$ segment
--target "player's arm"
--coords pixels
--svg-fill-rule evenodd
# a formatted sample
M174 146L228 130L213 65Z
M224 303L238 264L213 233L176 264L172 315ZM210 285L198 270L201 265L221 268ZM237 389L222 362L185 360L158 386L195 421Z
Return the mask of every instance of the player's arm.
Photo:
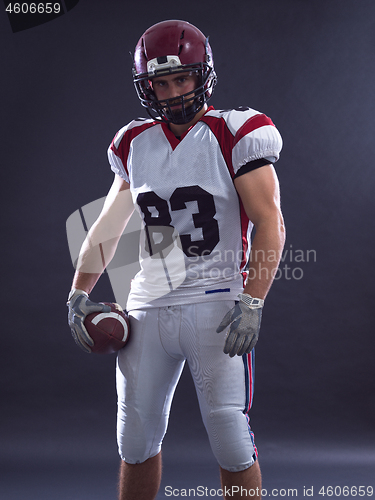
M285 239L285 229L280 207L280 197L278 180L272 165L267 165L238 176L234 181L235 186L243 204L246 214L253 223L256 231L252 246L249 273L249 277L245 286L243 294L239 295L239 300L235 305L225 316L217 329L218 334L229 327L224 346L224 353L233 356L251 352L258 340L262 314L263 302L272 284L281 255Z
M272 284L281 256L285 241L285 228L280 206L280 194L278 178L272 165L266 165L236 178L234 183L247 215L254 225L255 229L255 234L252 244L250 258L249 277L243 292L264 300Z
M134 206L132 200L128 183L116 174L113 183L106 198L103 208L97 220L90 229L81 249L73 282L72 288L83 290L90 293L102 273L113 257L117 247L118 242L134 210Z
M113 257L119 240L134 210L129 184L116 174L114 180L106 199L102 211L96 221L90 229L81 249L71 291L68 298L68 321L74 340L85 352L91 352L91 347L94 343L92 339L88 334L84 324L85 317L90 313L98 311L109 312L109 306L91 301L88 296L102 273Z

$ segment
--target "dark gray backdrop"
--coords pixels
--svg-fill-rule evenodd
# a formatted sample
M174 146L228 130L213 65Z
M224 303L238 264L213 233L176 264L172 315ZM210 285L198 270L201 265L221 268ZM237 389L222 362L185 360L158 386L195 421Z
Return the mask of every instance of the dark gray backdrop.
M179 18L195 24L210 37L219 81L211 102L217 109L248 105L269 115L283 135L284 147L277 169L282 189L282 204L288 232L282 272L267 298L260 341L257 347L256 387L252 419L263 466L265 488L299 488L315 486L314 496L322 485L374 485L374 408L373 244L374 139L375 3L371 0L239 0L234 3L194 0L187 3L80 0L77 6L58 20L13 34L5 13L0 14L1 94L2 281L1 416L0 456L3 469L0 490L8 500L19 498L85 499L114 498L118 460L115 441L115 416L114 357L87 356L74 345L67 325L65 303L73 273L65 231L66 218L81 206L105 195L113 179L105 152L116 131L134 117L145 116L132 85L130 52L146 27L164 19ZM164 454L166 464L163 485L185 488L203 485L218 488L217 472L198 413L194 392L186 369L175 399ZM104 275L91 297L98 300L114 300L108 280Z

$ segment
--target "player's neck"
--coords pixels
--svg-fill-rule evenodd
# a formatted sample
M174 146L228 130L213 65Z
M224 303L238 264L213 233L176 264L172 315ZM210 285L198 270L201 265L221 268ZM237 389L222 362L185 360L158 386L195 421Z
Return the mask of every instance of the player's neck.
M185 124L179 124L179 125L171 123L169 125L170 129L176 137L180 137L181 136L188 130L204 115L207 110L207 104L205 104L203 108L199 111L191 121Z

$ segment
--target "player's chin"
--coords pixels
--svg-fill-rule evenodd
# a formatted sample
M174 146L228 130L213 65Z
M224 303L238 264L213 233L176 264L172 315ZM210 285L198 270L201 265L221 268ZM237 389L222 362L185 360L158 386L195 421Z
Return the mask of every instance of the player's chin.
M167 113L169 112L172 116L178 119L186 116L189 115L191 106L192 106L194 101L190 100L191 101L188 101L183 104L180 103L176 104L169 104L169 109L168 107Z

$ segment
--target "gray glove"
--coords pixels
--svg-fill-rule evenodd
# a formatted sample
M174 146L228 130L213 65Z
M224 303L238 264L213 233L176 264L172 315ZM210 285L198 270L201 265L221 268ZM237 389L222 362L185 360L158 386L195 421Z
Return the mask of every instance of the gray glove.
M240 356L246 353L250 353L254 347L258 340L264 301L261 299L252 298L249 294L239 294L239 301L235 305L225 316L217 329L217 333L221 332L230 325L230 329L227 334L223 352L233 358L236 354Z
M89 300L88 295L84 290L73 290L69 295L67 304L68 308L68 321L71 331L73 337L78 346L82 348L86 353L91 353L91 348L89 347L94 345L94 341L89 335L84 325L84 321L87 315L94 312L110 312L111 310L110 306L100 303L96 303Z

